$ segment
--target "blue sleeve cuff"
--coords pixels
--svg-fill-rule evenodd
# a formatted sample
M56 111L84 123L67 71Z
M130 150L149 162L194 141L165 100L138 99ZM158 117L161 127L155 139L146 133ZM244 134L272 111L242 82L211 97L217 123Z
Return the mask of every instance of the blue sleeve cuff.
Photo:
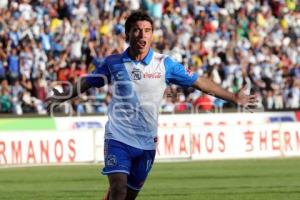
M169 57L167 57L164 62L166 70L166 83L169 84L173 83L184 87L189 87L193 85L198 78L198 74L196 73L191 72L188 70L181 64L174 60Z

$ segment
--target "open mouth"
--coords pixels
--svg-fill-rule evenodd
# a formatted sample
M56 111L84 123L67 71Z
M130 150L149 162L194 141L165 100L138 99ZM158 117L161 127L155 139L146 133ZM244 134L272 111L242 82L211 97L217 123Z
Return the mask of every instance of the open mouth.
M144 48L146 45L146 41L140 40L142 41L138 41L137 44L140 48Z

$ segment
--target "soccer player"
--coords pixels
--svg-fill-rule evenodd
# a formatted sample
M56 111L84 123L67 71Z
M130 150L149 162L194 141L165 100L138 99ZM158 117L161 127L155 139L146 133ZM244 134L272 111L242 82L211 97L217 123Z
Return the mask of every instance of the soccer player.
M54 89L54 96L48 99L48 109L52 107L51 105L59 103L72 98L92 87L101 87L107 83L112 84L113 96L109 106L108 117L108 121L105 127L105 140L104 149L105 165L102 171L103 174L108 176L110 188L106 199L113 200L134 200L142 187L152 166L154 160L157 138L157 124L159 107L165 89L168 84L176 84L185 87L193 87L207 93L213 94L218 97L235 103L242 106L253 105L257 102L255 95L246 95L243 89L236 93L232 93L223 89L209 79L199 76L195 73L190 73L179 63L168 56L154 52L151 48L153 29L153 22L150 16L144 11L134 11L127 19L125 25L126 40L130 46L121 54L108 56L101 65L97 65L95 70L88 76L77 83L78 87L74 87L71 93L70 97L66 97L64 92L60 93Z

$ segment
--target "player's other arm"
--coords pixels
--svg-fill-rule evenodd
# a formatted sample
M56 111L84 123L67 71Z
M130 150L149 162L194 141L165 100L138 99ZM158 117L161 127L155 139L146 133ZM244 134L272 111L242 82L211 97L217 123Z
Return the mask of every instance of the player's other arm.
M236 104L247 107L248 106L256 106L257 101L257 97L254 95L246 95L245 92L246 88L245 87L236 93L229 92L211 80L205 77L200 77L195 73L191 73L186 70L183 65L175 61L169 57L165 58L166 76L167 83L171 83L183 86L184 87L189 87L191 86L206 93L210 94L225 100L230 101Z
M198 77L192 86L197 89L209 94L225 100L230 101L238 105L245 106L255 106L257 102L257 98L256 95L246 95L245 93L246 87L244 87L236 93L233 93L226 90L214 82L210 79L205 77Z
M78 96L80 94L86 91L90 88L93 87L87 82L86 78L82 78L73 85L72 86L70 91L68 92L64 90L65 91L60 92L56 89L54 88L52 89L53 93L50 97L46 99L46 103L47 111L49 114L53 108L66 101Z
M59 90L53 89L53 95L46 99L46 105L48 113L50 113L53 108L61 103L71 99L88 90L89 88L94 87L101 87L110 82L110 73L108 69L108 67L104 61L104 64L100 65L100 63L96 63L97 68L90 74L89 74L85 77L81 77L72 87L70 91L65 91L61 92L57 91Z

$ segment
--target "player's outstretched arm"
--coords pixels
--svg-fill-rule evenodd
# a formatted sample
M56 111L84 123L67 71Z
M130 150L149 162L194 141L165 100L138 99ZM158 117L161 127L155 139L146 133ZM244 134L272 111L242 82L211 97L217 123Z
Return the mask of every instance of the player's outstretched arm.
M81 78L79 82L77 82L73 85L71 90L70 93L65 92L67 91L60 92L56 89L54 88L52 89L53 93L53 95L52 95L46 99L46 103L45 103L48 114L50 114L51 110L52 110L61 103L62 103L75 97L92 87L87 83L86 78Z
M246 87L244 87L236 93L233 93L228 91L224 89L220 86L209 79L204 77L200 77L194 82L193 87L200 90L204 92L212 95L225 100L230 101L236 104L247 108L256 106L258 101L256 95L249 95L245 94Z

